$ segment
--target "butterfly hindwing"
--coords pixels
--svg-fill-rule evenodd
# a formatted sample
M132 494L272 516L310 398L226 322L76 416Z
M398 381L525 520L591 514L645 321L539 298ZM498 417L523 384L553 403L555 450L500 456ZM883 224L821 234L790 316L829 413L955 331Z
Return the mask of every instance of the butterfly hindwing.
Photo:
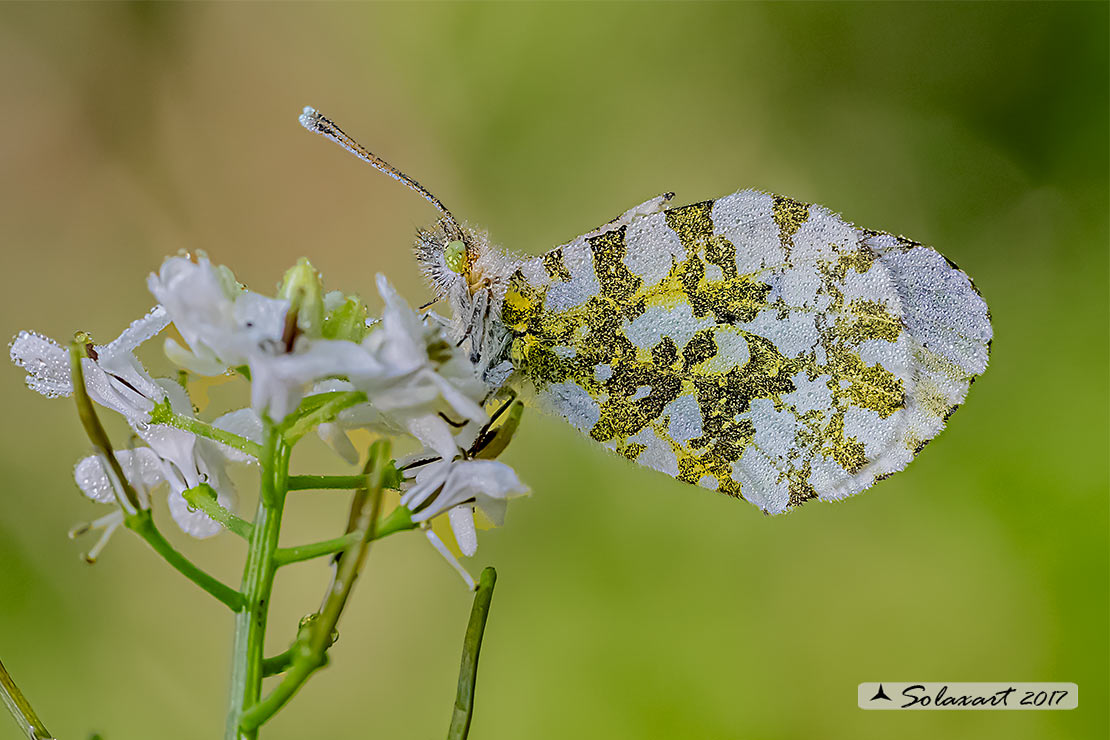
M985 365L991 331L986 306L966 276L932 249L893 236L858 229L823 208L753 191L743 191L720 199L664 210L662 196L585 236L521 264L508 280L500 317L511 334L511 362L542 408L562 416L601 444L633 460L684 481L744 498L774 514L813 498L841 499L902 468L940 429Z

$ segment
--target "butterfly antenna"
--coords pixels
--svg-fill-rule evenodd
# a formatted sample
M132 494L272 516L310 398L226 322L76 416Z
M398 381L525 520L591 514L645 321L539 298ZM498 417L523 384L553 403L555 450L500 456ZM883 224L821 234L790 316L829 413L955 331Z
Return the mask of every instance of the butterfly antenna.
M306 106L299 118L301 125L308 130L328 138L373 167L404 184L419 194L435 207L447 222L454 238L463 238L463 233L458 223L443 203L419 183L368 150L343 131L335 123L312 108Z

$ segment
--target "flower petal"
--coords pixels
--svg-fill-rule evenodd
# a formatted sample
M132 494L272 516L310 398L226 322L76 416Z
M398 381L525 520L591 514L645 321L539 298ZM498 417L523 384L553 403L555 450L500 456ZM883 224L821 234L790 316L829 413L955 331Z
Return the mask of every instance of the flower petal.
M145 492L161 483L164 479L158 457L150 448L141 447L134 450L122 450L114 453L129 482L141 493ZM107 472L104 459L98 455L92 455L84 458L77 463L74 470L75 481L83 493L92 500L101 503L114 503L117 499L112 480Z
M461 551L465 556L470 557L476 552L477 544L473 510L470 506L457 506L448 511L449 522Z
M222 526L213 520L204 512L190 507L189 503L184 499L182 491L171 490L167 496L167 503L171 516L184 533L198 539L206 539L214 536L222 531ZM231 503L226 495L217 490L217 501L228 509L227 504Z
M54 340L32 331L23 330L15 337L10 346L10 357L13 363L27 372L26 383L28 387L48 398L54 398L71 395L73 391L70 375L68 352Z
M448 562L464 580L470 590L474 590L476 585L472 577L461 564L450 552L446 546L432 530L429 528L424 530L425 535L433 546Z
M134 424L144 424L149 418L149 414L154 405L154 401L138 392L134 387L111 376L96 362L88 358L81 358L81 364L89 397L98 404L118 412Z
M225 414L215 419L211 424L215 427L230 432L258 444L262 444L264 435L262 421L252 408L243 408ZM257 462L255 458L237 449L220 443L219 448L221 453L231 461L242 463L253 463Z
M264 435L263 424L259 416L250 408L243 408L224 414L213 421L211 425L232 433L254 442L262 444Z
M292 354L270 355L255 355L250 362L252 382L252 406L258 414L267 413L274 421L279 421L296 408L302 398L317 381L336 375L354 375L365 370L373 361L360 345L345 340L314 340L307 343L305 349Z
M414 477L412 485L401 497L400 504L413 512L413 520L418 522L423 521L441 512L443 509L427 510L420 510L425 502L443 486L447 479L450 472L450 464L444 461L438 461L420 467Z
M284 317L289 305L285 300L266 297L240 288L226 268L213 266L206 256L200 256L195 263L185 258L176 257L165 260L158 273L148 276L148 288L163 305L195 357L192 361L175 345L166 344L170 355L184 361L185 366L197 371L203 368L215 375L212 357L220 360L219 373L229 366L247 364L250 358L260 353L271 354L284 349L281 342L284 326Z
M106 346L98 348L98 352L101 356L106 352L110 355L131 354L142 344L152 338L166 328L170 322L170 316L164 306L156 305L143 317L134 321L112 342Z
M358 450L354 447L346 433L338 423L321 423L317 428L317 435L348 463L357 464L360 458Z
M227 369L227 365L223 363L206 347L201 347L197 353L182 347L174 338L166 338L163 344L163 350L166 356L170 361L188 371L201 376L213 376L223 374Z

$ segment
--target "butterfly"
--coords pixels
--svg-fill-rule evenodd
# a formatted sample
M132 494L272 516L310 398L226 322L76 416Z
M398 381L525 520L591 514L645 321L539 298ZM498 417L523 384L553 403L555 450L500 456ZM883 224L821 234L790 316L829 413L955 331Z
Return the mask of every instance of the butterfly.
M903 469L940 431L987 365L993 331L988 307L968 275L934 249L900 236L856 227L825 208L750 189L690 205L672 206L670 193L649 200L599 228L534 258L516 258L495 247L484 232L460 224L432 193L359 145L328 119L306 107L300 122L422 194L441 214L434 226L418 232L416 256L431 286L452 308L451 330L491 390L511 387L543 410L563 418L597 443L635 462L683 481L744 499L775 515L812 499L840 501Z

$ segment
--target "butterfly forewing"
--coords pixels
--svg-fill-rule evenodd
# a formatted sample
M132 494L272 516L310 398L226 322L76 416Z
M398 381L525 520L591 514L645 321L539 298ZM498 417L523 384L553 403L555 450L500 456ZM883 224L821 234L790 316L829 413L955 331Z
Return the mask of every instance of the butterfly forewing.
M678 479L749 500L767 512L778 513L812 498L835 500L859 492L880 478L899 470L940 430L986 363L991 330L986 306L966 275L932 249L890 235L858 229L824 208L754 191L743 191L719 199L645 214L642 207L588 235L524 263L509 277L500 316L511 333L511 362L541 407L564 418L607 448Z

